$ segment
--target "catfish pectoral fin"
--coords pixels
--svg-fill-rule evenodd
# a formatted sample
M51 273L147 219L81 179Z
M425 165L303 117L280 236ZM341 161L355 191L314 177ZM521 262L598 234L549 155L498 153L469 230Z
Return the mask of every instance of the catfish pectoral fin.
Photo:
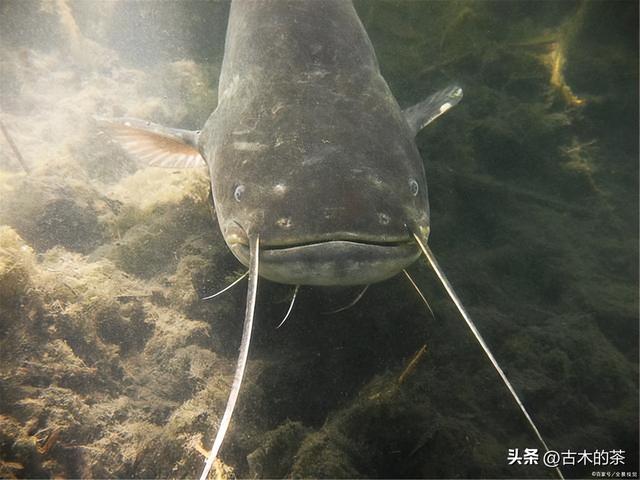
M451 85L433 94L424 100L402 111L406 120L415 135L422 129L446 112L451 108L459 103L463 96L463 89L456 85Z
M210 452L199 480L206 480L227 432L239 393L246 367L252 331L257 293L259 262L259 235L249 237L250 249L250 259L248 289L242 337L237 364L231 389L226 407L212 448Z
M95 118L98 125L107 129L111 135L123 148L126 152L134 158L142 161L151 166L167 168L198 168L206 165L205 161L198 149L198 142L199 132L179 129L168 128L154 123L132 118L123 118L111 119Z

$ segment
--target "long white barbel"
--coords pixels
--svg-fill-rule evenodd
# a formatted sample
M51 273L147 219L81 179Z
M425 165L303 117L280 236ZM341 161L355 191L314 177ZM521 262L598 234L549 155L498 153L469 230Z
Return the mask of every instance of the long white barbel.
M547 453L550 450L538 429L503 370L499 365L476 326L464 307L430 249L425 241L424 243L417 234L412 233L422 251L447 292L449 296L455 305L493 366L498 373L534 432L537 438L544 448ZM557 466L556 471L560 479L565 479Z
M207 458L200 480L206 480L216 458L223 441L231 420L242 382L246 367L252 331L257 293L259 262L259 235L249 237L250 255L249 277L248 288L242 338L239 350L239 356L230 393L222 419L211 450Z

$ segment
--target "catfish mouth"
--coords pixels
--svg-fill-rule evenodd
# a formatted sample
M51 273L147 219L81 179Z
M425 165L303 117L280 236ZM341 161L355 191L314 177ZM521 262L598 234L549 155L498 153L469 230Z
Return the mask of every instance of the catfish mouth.
M317 246L334 242L343 242L364 245L382 246L391 247L399 246L404 244L411 243L408 239L403 241L390 241L362 240L360 241L352 239L347 238L343 239L332 239L312 241L303 242L292 244L275 245L271 246L267 245L261 245L261 251L291 250L308 246ZM242 243L247 249L248 247Z
M386 241L353 238L343 239L322 239L294 244L274 245L260 244L260 275L270 280L280 283L299 285L318 285L325 286L348 285L360 285L378 282L394 276L416 260L420 253L417 244L408 237L401 239ZM229 244L231 251L244 265L248 265L250 257L249 247L241 240Z

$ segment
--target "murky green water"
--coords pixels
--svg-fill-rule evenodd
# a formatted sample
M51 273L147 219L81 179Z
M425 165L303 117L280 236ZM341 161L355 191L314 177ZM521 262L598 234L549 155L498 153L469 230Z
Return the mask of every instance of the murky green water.
M0 137L0 477L189 478L198 475L203 461L198 446L209 448L225 405L241 334L245 291L242 285L208 303L199 298L225 286L245 270L230 254L211 216L206 173L140 168L94 124L93 116L132 116L183 128L199 129L215 106L229 4L222 2L9 1L0 2L0 118L30 171L27 175L5 137ZM431 247L552 450L557 450L565 477L638 476L638 2L574 2L360 1L354 4L376 50L381 70L402 108L453 82L465 88L463 103L418 135L417 144L425 161L431 206ZM409 269L434 309L432 317L403 276L372 286L353 308L330 316L321 313L351 302L360 289L301 288L292 316L281 329L275 329L287 309L292 288L261 281L256 322L246 380L221 455L220 475L229 477L410 478L538 478L555 476L527 423L429 268L421 260ZM526 449L538 449L537 466L520 457ZM406 375L406 366L424 344L427 351Z

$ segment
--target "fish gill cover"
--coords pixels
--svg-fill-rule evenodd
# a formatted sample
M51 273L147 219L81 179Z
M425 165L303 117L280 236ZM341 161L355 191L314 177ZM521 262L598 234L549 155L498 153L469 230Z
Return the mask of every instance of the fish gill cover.
M234 280L243 271L227 250L211 215L206 172L162 170L137 166L94 125L93 116L131 116L190 129L199 128L215 106L228 4L215 2L126 2L13 0L0 3L0 366L0 477L187 478L196 475L223 411L234 368L244 302L242 287L208 303L199 299ZM625 464L563 466L566 477L588 477L598 472L638 473L638 7L637 2L415 2L357 1L356 8L374 44L383 74L403 107L411 105L452 80L465 87L465 101L447 118L418 135L430 186L433 249L554 451L625 451ZM292 317L278 330L290 289L265 282L259 298L254 345L238 408L215 471L218 477L420 478L510 478L554 476L545 465L509 464L509 449L537 448L536 441L487 361L426 268L414 265L411 272L426 292L436 317L431 317L402 277L372 287L354 308L328 317L319 312L348 303L358 291L302 289Z

